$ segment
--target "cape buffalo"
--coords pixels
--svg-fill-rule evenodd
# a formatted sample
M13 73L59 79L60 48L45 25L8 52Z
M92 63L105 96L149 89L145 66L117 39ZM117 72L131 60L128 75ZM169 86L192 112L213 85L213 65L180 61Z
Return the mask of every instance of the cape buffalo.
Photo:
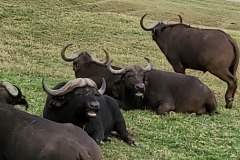
M82 129L69 123L63 124L54 122L41 117L29 114L20 110L16 109L11 105L0 103L0 159L3 160L101 160L101 152L100 148L92 138Z
M10 82L4 81L0 81L0 103L2 103L14 105L24 105L26 110L27 108L28 110L29 105L21 91L20 88L15 85L11 84Z
M79 51L74 52L71 56L66 56L65 53L66 49L73 44L67 44L61 51L61 55L62 59L68 62L73 62L73 69L75 73L75 77L78 78L89 78L93 80L97 85L99 87L100 87L102 82L102 78L104 78L106 81L106 89L105 94L115 97L115 91L113 87L114 85L114 81L120 77L117 75L115 75L108 71L106 64L109 60L109 56L107 52L104 49L104 51L106 55L105 61L101 62L99 62L93 59L91 55L87 52L83 52ZM121 69L118 67L113 66L113 68L117 69Z
M135 145L134 141L130 138L126 129L125 121L123 116L115 99L111 97L106 95L101 95L104 93L106 86L104 79L101 88L98 90L95 82L88 78L78 78L68 82L64 82L57 85L54 89L50 89L45 83L44 78L42 81L42 85L44 90L48 95L44 109L43 113L43 117L57 122L66 123L72 123L82 128L98 143L99 145L101 141L106 139L110 135L112 131L116 131L120 135L121 139L130 145Z
M217 29L202 29L191 27L185 24L174 24L168 25L161 22L154 23L150 26L144 26L143 21L146 14L140 19L140 25L144 31L152 31L152 37L166 57L169 62L172 66L175 72L181 73L185 74L185 69L189 68L192 69L200 70L204 72L208 71L222 80L226 82L228 86L227 90L225 94L226 108L232 108L233 99L237 88L237 80L236 73L238 65L239 59L239 49L236 42L232 39L229 35L222 31Z
M211 115L217 113L216 108L216 100L214 95L210 89L195 77L177 73L168 72L152 69L151 61L147 57L147 59L150 64L148 69L144 69L140 66L136 65L131 65L120 70L116 70L111 67L111 60L108 64L108 69L114 74L122 75L119 80L115 82L116 87L119 95L118 98L119 106L125 110L134 109L149 109L155 111L160 115L164 115L170 111L188 113L192 113L201 114L208 113Z

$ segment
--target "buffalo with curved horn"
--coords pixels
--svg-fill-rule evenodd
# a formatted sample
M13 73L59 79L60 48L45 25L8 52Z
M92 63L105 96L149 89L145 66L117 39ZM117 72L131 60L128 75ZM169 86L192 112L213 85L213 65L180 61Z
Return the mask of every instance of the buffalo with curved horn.
M160 115L164 115L170 111L186 113L190 113L203 114L207 113L211 115L217 113L216 107L217 103L214 95L210 89L201 82L195 77L189 76L183 74L168 72L152 69L152 64L150 60L151 59L147 59L149 63L148 67L144 68L140 66L136 65L132 65L119 70L111 69L111 60L108 64L108 69L114 74L122 74L118 81L115 82L115 87L118 95L117 99L120 107L126 110L139 109L149 109L154 111Z
M120 99L124 99L129 102L131 106L136 106L136 107L140 106L142 101L144 97L145 88L144 79L145 72L147 72L151 71L152 67L152 63L150 59L146 57L144 57L148 62L148 66L145 68L140 67L142 66L136 65L131 65L118 70L112 68L111 65L112 60L108 62L107 67L110 72L117 75L121 75L121 76L114 84L116 89L118 93L117 99L120 100ZM125 108L127 107L122 107L121 103L120 106L121 108ZM121 90L120 94L119 91L119 90ZM126 97L125 95L126 92Z
M233 99L237 88L237 78L236 73L238 65L239 59L239 49L236 42L226 33L221 30L215 29L202 29L191 27L185 24L179 24L167 25L161 22L156 22L149 26L145 26L143 23L143 19L148 14L144 14L140 20L140 25L143 30L152 32L152 37L159 47L162 52L166 57L169 62L172 66L175 72L181 73L185 74L185 70L188 68L198 70L205 72L207 71L216 76L220 79L227 83L228 86L225 95L225 101L226 103L225 108L232 108Z
M44 90L48 95L44 109L43 113L43 117L57 122L64 123L71 123L76 125L82 128L95 140L97 144L106 139L111 133L111 131L115 131L119 134L120 138L130 145L135 145L134 141L130 138L126 129L125 121L117 103L116 100L109 96L103 94L106 88L106 84L104 78L102 78L102 84L101 88L97 90L97 86L95 82L88 78L77 78L73 80L66 82L60 83L55 87L51 90L46 84L44 78L42 80L42 86Z
M79 51L74 53L70 56L67 57L65 54L66 50L71 44L67 44L62 50L61 53L62 59L68 62L73 62L73 69L75 73L75 77L78 78L89 78L93 80L97 85L99 88L101 85L102 79L103 77L106 81L106 89L105 94L115 97L113 96L115 95L113 85L114 87L114 81L120 77L117 75L112 74L110 71L108 71L106 64L109 60L109 55L105 49L104 51L106 55L105 61L101 62L97 62L95 59L94 61L92 57L89 53L85 52L81 52ZM121 69L118 67L113 67L113 68L117 69Z

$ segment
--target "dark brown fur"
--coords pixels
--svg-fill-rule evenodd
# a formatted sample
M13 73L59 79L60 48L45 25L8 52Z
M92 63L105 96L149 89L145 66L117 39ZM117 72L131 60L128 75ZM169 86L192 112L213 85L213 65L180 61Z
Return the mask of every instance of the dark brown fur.
M175 72L181 73L185 74L185 70L188 68L193 69L200 70L204 72L208 71L222 80L226 82L228 86L227 90L225 94L226 108L232 108L232 104L233 100L237 87L237 80L236 73L238 65L239 57L239 49L236 42L226 33L220 30L216 29L201 29L188 26L184 24L179 24L167 25L160 22L151 29L148 28L147 31L151 31L153 40L155 41L169 62L172 66ZM141 20L141 25L144 30L146 30L143 25L143 18L146 16L143 16Z

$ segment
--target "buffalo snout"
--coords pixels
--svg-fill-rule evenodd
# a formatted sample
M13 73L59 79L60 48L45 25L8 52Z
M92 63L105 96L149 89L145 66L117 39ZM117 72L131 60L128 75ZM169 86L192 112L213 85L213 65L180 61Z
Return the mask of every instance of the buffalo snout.
M97 101L93 101L89 103L89 107L93 109L98 109L98 111L100 107L100 103Z
M145 91L145 85L143 83L139 83L134 86L135 90L135 95L138 96L143 96L143 94Z
M100 103L97 101L92 101L88 103L87 110L87 116L92 117L96 117L100 108Z

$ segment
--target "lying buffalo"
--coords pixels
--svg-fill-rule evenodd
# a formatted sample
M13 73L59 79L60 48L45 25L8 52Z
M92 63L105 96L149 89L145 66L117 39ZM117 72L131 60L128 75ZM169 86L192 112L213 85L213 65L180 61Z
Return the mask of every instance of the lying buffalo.
M214 95L212 91L197 78L192 76L188 76L183 74L168 72L152 69L152 65L150 59L146 58L150 64L147 68L143 68L138 65L131 65L120 70L116 70L111 67L111 60L107 65L109 70L114 74L121 75L118 81L115 82L118 94L118 100L120 107L126 110L135 109L149 109L155 111L160 115L164 115L170 111L188 113L204 114L207 113L211 115L217 113L216 108L217 103Z
M238 65L239 59L239 49L236 43L229 35L224 32L220 30L214 29L202 29L191 27L185 24L172 24L168 25L161 22L155 23L149 26L144 26L143 20L146 14L140 19L140 24L143 30L152 32L152 37L166 57L169 62L172 66L175 72L181 73L185 74L185 69L189 68L192 69L200 70L204 72L208 71L222 80L226 82L228 86L227 90L225 94L226 108L232 108L232 104L233 100L237 87L237 80L236 73Z
M14 108L13 106L5 103L0 103L0 131L0 159L3 160L101 160L101 152L100 148L92 138L82 129L78 127L71 124L63 124L54 122L41 117L30 114Z
M11 84L10 82L4 81L0 81L0 103L2 103L14 105L24 105L26 110L27 108L28 110L29 105L21 91L20 88L15 85Z
M45 82L43 78L42 85L44 90L48 95L44 109L43 113L43 117L57 122L64 123L72 123L84 129L98 144L110 136L112 131L116 131L123 140L130 145L135 145L134 141L130 138L126 129L125 121L123 116L115 99L111 97L106 95L101 95L105 92L106 85L104 80L101 87L98 91L95 82L88 78L78 78L68 82L64 82L57 85L54 89L50 89Z
M115 80L119 78L119 76L117 75L115 75L108 71L107 68L106 64L109 60L109 56L107 52L104 50L106 57L104 61L103 62L99 62L93 59L91 55L87 52L83 52L79 51L75 52L70 56L66 56L65 53L66 49L73 44L68 44L62 49L61 54L62 59L68 62L73 62L73 69L75 73L76 78L89 78L93 80L97 85L99 87L100 87L102 82L102 78L104 78L106 81L106 89L105 94L109 95L114 97L115 95L114 88L113 90L114 82ZM121 69L118 67L114 67L113 65L113 68L117 69Z

